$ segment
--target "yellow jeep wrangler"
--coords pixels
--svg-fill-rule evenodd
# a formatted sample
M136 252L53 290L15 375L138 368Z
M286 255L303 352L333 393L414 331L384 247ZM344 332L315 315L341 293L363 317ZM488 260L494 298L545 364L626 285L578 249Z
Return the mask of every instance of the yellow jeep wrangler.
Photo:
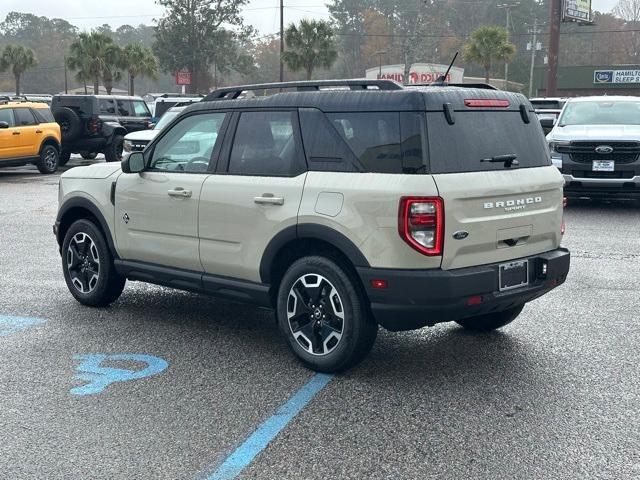
M45 174L54 173L58 168L61 143L60 127L56 122L47 104L32 102L20 102L0 101L0 166L21 166L27 164L35 164L40 172Z

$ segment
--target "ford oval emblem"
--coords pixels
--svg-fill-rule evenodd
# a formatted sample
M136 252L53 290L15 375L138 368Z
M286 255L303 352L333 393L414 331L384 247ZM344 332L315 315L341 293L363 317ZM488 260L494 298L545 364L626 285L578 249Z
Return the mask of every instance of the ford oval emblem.
M469 232L462 230L458 231L457 231L453 234L453 238L457 240L462 240L468 237L469 233Z
M607 145L600 145L595 148L595 152L599 154L608 154L612 153L614 149L611 146Z

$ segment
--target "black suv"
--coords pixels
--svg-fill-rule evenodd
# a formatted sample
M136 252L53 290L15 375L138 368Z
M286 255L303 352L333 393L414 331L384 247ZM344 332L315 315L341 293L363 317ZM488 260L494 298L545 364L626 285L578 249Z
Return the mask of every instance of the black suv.
M151 128L151 114L146 104L140 97L100 95L55 95L52 100L51 108L55 119L60 125L62 138L62 151L60 157L60 165L66 164L70 157L71 153L80 153L85 160L95 158L98 153L104 153L107 162L120 161L122 156L124 137L127 133Z

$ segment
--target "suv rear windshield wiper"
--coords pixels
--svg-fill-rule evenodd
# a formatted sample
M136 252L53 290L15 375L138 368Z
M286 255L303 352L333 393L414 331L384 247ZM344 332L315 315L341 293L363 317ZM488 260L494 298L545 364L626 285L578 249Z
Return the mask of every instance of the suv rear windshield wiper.
M504 163L504 166L508 168L514 165L519 165L516 154L506 154L504 155L498 155L488 158L484 158L480 160L481 162L500 163Z

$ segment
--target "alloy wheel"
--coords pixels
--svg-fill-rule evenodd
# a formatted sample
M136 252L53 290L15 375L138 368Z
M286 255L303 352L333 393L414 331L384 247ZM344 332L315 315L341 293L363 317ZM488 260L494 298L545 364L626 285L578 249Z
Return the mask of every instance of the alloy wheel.
M55 170L55 169L57 165L57 152L52 148L47 148L44 154L44 164L47 168L49 170Z
M297 279L290 290L287 300L287 317L290 330L297 343L308 353L314 355L326 355L332 352L338 345L343 335L345 316L343 303L337 290L326 278L318 274L306 274Z
M67 251L67 267L72 283L79 292L85 294L91 293L96 287L98 283L100 264L98 252L95 242L89 235L83 232L78 232L70 241Z

